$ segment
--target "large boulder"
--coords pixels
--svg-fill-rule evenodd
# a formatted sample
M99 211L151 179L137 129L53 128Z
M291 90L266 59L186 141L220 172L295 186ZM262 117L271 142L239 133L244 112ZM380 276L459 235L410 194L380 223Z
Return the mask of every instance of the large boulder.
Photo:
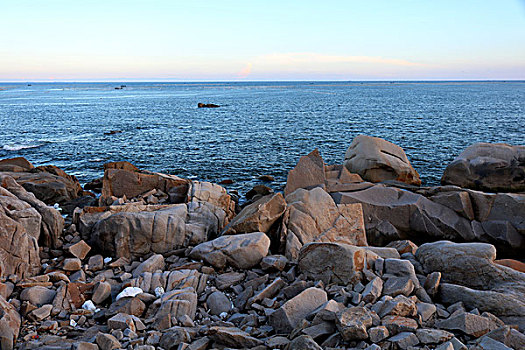
M495 144L487 143L477 143L467 147L445 170L441 182L444 184L451 184L466 188L495 192L516 192L525 191L525 146L516 146L500 143Z
M9 303L0 295L0 349L13 349L19 334L20 324L21 326L21 320L20 316L15 308Z
M38 237L35 237L35 227L38 223L34 223L36 213L26 206L3 188L0 189L0 278L6 278L11 275L16 275L17 279L31 276L37 273L40 268ZM30 230L28 234L26 228Z
M162 254L174 249L198 244L216 236L224 226L226 218L223 210L211 204L204 202L191 202L184 204L162 205L126 205L101 208L91 207L84 208L76 218L80 232L85 239L91 238L91 244L99 249L105 254L118 257L134 258L153 253Z
M11 176L28 191L34 193L36 197L44 203L52 205L56 203L63 204L81 196L83 192L81 185L75 176L69 175L61 169L53 165L35 167L29 162L23 158L13 158L0 161L0 173Z
M283 217L281 233L281 241L285 243L285 254L290 259L296 259L302 246L310 242L335 242L363 246L367 245L363 219L363 212L360 204L336 204L329 194L321 188L317 187L311 190L299 189L286 197L288 205Z
M418 242L426 240L444 239L470 241L476 238L469 220L460 216L453 210L443 205L434 202L421 195L397 188L389 187L380 184L361 191L332 193L332 197L338 205L345 204L358 203L362 205L368 242L374 245L383 245L391 241L409 239Z
M162 191L170 196L172 203L181 203L185 201L190 184L189 180L180 178L176 176L150 172L139 169L130 163L125 161L106 163L104 169L103 185L101 195L101 203L106 204L111 201L111 197L119 197L133 198L154 189Z
M203 260L217 268L222 269L227 265L242 269L247 269L256 265L267 255L270 244L270 240L266 234L262 232L233 235L224 235L214 240L202 243L198 245L191 251L190 256L195 259Z
M312 189L316 187L320 187L324 189L328 192L347 191L355 190L369 187L373 184L363 182L363 179L357 174L349 172L347 168L343 165L326 165L317 149L316 149L309 154L300 158L297 164L288 174L287 183L284 191L285 197L300 188L307 189Z
M346 150L344 165L350 172L359 174L364 179L373 182L381 182L390 180L402 182L412 185L420 186L421 181L417 172L411 165L405 153L402 148L394 144L383 139L364 135L360 135L354 138L347 151Z
M338 243L308 243L302 247L298 260L298 266L301 272L313 280L321 280L327 284L331 283L346 284L359 282L362 278L362 272L365 267L366 261L366 250L356 246Z
M276 221L281 218L286 208L286 201L281 193L266 195L255 202L243 208L243 209L230 223L224 230L222 234L231 234L255 232L263 232L267 233Z
M422 244L416 252L416 257L423 266L425 273L441 272L441 283L439 291L440 298L447 303L453 303L461 301L469 308L477 308L481 311L488 311L509 322L518 324L521 328L525 327L525 273L494 263L496 256L496 250L493 245L482 243L454 243L447 241Z
M224 187L214 183L206 182L191 181L189 186L187 202L207 202L224 211L225 223L227 225L235 215L235 203Z
M27 191L10 176L0 174L0 186L8 191L22 201L28 204L40 214L41 218L40 231L39 235L33 235L45 246L55 248L59 248L61 243L60 239L64 226L64 219L60 213L55 209L47 205L36 197L33 193Z

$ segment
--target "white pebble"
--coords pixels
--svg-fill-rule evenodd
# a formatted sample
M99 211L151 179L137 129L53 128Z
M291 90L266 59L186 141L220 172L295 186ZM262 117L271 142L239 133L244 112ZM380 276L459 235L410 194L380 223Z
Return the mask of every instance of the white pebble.
M155 288L155 294L157 298L160 298L165 292L164 288L160 286Z
M117 295L116 300L117 301L122 298L127 297L134 297L139 294L143 293L143 291L141 288L137 287L126 287L124 290Z
M103 258L105 259L103 260L105 264L106 264L112 261L112 258L110 257L105 257L107 258Z

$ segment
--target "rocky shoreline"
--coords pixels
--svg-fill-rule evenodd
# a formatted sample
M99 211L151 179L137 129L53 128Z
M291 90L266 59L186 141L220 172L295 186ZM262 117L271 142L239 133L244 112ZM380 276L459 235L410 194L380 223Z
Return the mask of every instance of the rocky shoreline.
M103 177L82 187L75 177L54 166L34 166L24 158L0 159L0 349L272 349L525 349L525 147L500 144L476 144L469 147L445 169L440 187L421 187L419 176L400 147L381 139L361 135L355 138L346 152L344 164L326 165L317 150L301 158L295 168L290 170L284 193L275 193L268 187L259 185L246 194L246 202L239 204L239 196L217 184L187 180L176 176L144 171L125 161L105 164Z

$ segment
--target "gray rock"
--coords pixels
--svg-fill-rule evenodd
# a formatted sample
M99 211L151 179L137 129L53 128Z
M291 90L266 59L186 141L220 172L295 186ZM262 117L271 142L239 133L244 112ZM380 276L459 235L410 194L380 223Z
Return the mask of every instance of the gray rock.
M225 294L219 291L217 291L210 294L207 299L206 302L209 309L210 314L215 315L219 315L224 312L228 313L232 308L232 303Z
M109 350L122 348L120 343L113 335L109 334L99 333L96 337L96 342L98 346L99 346L101 350Z
M417 172L411 165L405 153L402 148L392 143L380 138L363 135L360 135L355 137L346 152L344 164L347 169L352 173L357 173L364 179L373 182L380 182L390 180L398 181L413 185L419 186L421 181Z
M282 194L281 193L278 193L265 196L253 203L243 208L241 212L227 225L221 234L232 234L258 232L263 232L267 233L275 222L282 216L286 208L286 203Z
M111 285L107 282L99 282L94 288L92 298L92 300L95 304L99 304L106 300L111 294Z
M56 291L40 286L33 286L35 287L30 287L23 290L20 295L20 300L24 301L28 301L32 304L37 306L41 306L45 304L49 304L52 303L54 298L56 294Z
M388 341L394 344L397 348L402 349L407 349L410 347L417 345L419 341L418 337L413 333L409 332L402 332L388 339Z
M480 316L464 312L460 312L459 314L453 315L449 318L445 320L441 320L436 322L435 326L440 329L453 330L460 331L470 336L479 337L489 332L493 328L495 328L493 323L490 322L487 318Z
M417 313L417 309L416 304L413 300L402 295L397 295L394 299L386 301L380 311L379 314L380 317L383 317L387 315L410 316L415 316Z
M436 312L436 307L434 304L421 302L416 304L417 308L417 312L421 317L421 319L425 322L429 320Z
M191 251L190 256L195 259L201 259L218 268L222 268L228 265L243 269L251 268L259 263L263 257L267 255L270 244L270 240L266 234L261 232L235 235L228 235L222 236L214 240L199 244Z
M163 270L165 266L165 264L164 257L160 254L154 254L146 260L139 265L133 272L133 277L136 278L145 272L154 272L158 270Z
M358 247L340 243L309 243L302 247L299 255L298 264L299 269L307 276L315 280L321 280L325 283L339 283L343 284L354 283L361 280L364 267L366 254L364 250Z
M344 340L348 341L359 340L363 340L368 338L367 329L371 327L373 323L373 317L371 313L368 309L361 307L351 307L337 313L336 318L336 325Z
M250 348L255 347L262 344L262 341L250 336L249 334L236 327L223 327L215 326L210 328L210 338L214 340L217 343L235 348Z
M288 350L322 350L322 349L314 340L311 336L307 335L302 335L298 337L297 337L287 345L285 349Z
M197 306L197 295L192 287L174 290L164 293L160 300L160 305L154 317L154 327L158 330L169 329L172 325L172 319L187 315L193 320L195 317Z
M489 192L517 192L525 190L525 166L523 160L525 157L525 146L513 146L506 144L477 143L467 147L445 170L441 182L444 184L451 184L467 188L483 190Z
M264 270L272 270L283 271L285 268L288 261L286 257L281 255L271 255L263 258L261 262L261 268Z
M285 303L278 309L269 316L269 324L274 328L277 333L287 333L293 330L305 317L324 303L327 302L327 295L325 291L318 288L312 287L305 290Z
M376 343L377 343L389 337L389 333L387 328L384 326L376 326L378 327L373 327L369 329L368 330L368 334L371 342Z
M281 241L286 242L285 255L290 260L296 260L303 245L312 242L333 242L361 246L367 246L365 229L363 219L363 212L360 204L337 205L328 193L321 188L318 187L310 190L298 189L286 197L288 205L284 214L280 233Z
M476 350L511 350L513 349L500 342L489 337L482 337L469 349Z
M375 303L375 302L381 295L381 293L383 289L383 282L381 278L377 277L376 277L366 285L364 290L362 293L362 300L366 303Z
M455 335L451 333L443 330L433 329L419 329L416 331L416 335L421 343L426 344L439 344L448 341Z

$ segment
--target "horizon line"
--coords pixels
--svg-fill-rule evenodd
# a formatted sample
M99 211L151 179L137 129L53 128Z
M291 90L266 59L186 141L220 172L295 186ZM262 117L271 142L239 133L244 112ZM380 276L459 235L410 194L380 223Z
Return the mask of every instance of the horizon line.
M280 80L202 80L195 79L181 80L160 79L158 80L152 79L127 79L125 78L121 80L115 79L105 80L101 79L87 80L31 80L0 80L0 84L7 83L18 83L22 84L31 83L264 83L299 82L332 82L349 83L374 82L378 83L385 82L403 83L418 82L525 82L525 79L453 79L381 79L359 80L316 80L300 79L288 80L284 79Z

